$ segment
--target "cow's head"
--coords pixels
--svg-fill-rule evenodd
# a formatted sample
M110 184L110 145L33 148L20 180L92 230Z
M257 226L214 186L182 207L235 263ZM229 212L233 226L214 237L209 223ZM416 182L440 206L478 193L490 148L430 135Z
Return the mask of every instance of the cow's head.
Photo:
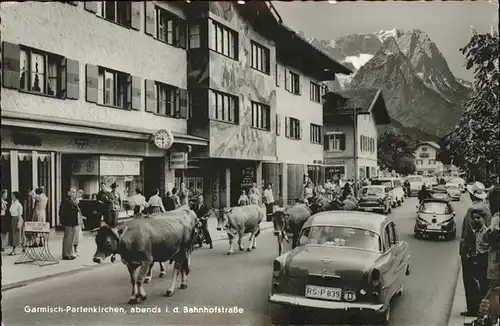
M274 229L274 233L275 235L279 235L285 232L290 214L288 213L286 209L278 209L272 214L272 218Z
M215 212L216 210L217 221L218 223L216 228L218 231L225 230L229 221L229 215L232 211L232 208L220 208L222 209L214 210Z
M103 224L97 231L95 238L97 248L93 258L94 263L100 263L106 259L109 255L117 253L118 249L118 244L120 239L120 235L123 231L112 228L105 224Z

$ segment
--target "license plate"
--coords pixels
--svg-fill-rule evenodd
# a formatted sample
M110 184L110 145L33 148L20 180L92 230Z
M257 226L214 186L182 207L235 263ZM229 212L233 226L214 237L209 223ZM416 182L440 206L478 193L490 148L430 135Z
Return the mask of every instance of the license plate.
M431 225L426 228L429 230L441 230L441 227L436 225Z
M343 289L318 286L310 285L306 285L306 294L305 292L306 297L322 299L340 301L342 296L342 290Z

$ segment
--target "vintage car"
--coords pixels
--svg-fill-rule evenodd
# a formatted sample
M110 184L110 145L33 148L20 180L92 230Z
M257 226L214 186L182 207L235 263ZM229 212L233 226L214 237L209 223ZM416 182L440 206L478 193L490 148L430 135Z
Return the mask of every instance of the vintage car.
M456 201L460 201L462 193L460 189L458 184L452 183L447 183L445 186L446 189L452 200Z
M410 184L410 192L411 196L417 196L422 187L425 183L424 182L424 178L420 175L411 175L406 178Z
M432 191L432 198L448 201L451 201L451 198L447 190L444 187L440 188L434 188Z
M370 185L362 188L359 200L358 205L359 210L366 211L377 211L381 212L385 214L390 213L392 209L391 186L375 185Z
M462 193L465 193L466 189L466 182L463 178L455 177L453 178L451 178L449 182L452 183L457 184L459 188Z
M379 178L371 182L371 185L381 185L391 187L390 194L392 198L392 207L396 209L396 206L401 206L404 200L405 195L404 191L402 187L402 182L397 178L388 177L386 178Z
M270 302L295 308L318 309L327 309L343 313L360 313L381 325L388 324L390 316L392 299L402 293L405 275L410 275L411 259L407 242L399 240L394 222L382 215L373 213L349 211L331 211L316 214L309 218L302 228L297 247L275 259L273 266L272 288L268 298Z
M414 228L414 233L416 238L420 238L428 236L443 236L449 240L456 238L456 231L455 214L449 200L431 198L425 200L418 208L417 216Z

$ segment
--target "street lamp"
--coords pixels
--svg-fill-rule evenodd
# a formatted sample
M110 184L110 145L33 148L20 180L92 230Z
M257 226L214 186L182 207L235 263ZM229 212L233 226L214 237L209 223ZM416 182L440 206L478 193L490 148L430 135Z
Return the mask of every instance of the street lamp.
M353 161L354 159L354 194L357 199L358 192L358 188L357 186L358 180L358 172L357 159L358 161L357 152L357 144L358 140L357 133L357 117L356 113L357 111L356 107L354 107L353 112L354 132L354 156Z

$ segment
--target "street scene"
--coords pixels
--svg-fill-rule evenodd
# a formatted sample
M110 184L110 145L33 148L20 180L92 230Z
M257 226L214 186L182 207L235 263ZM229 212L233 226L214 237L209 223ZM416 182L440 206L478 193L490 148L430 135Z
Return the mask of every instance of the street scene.
M111 1L1 2L1 154L0 158L2 289L1 315L2 325L387 325L499 326L500 308L499 234L500 166L498 1L348 1Z

